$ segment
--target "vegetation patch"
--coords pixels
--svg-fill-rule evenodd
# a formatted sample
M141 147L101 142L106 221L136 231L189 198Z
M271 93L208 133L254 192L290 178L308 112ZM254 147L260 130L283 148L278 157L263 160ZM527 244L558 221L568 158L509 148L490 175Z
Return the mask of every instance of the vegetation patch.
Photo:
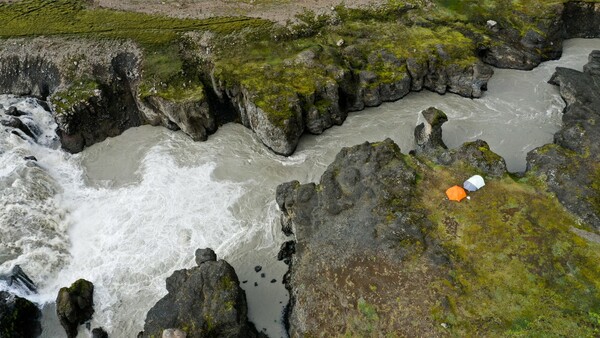
M87 79L83 79L78 81L74 81L70 87L62 91L60 91L51 97L51 103L57 115L69 114L73 106L79 103L85 103L90 97L101 95L99 84L95 80Z
M522 180L509 177L488 181L482 189L470 194L471 198L460 203L448 201L444 196L444 188L462 182L470 174L456 168L445 169L431 167L419 186L419 203L435 226L430 235L443 246L451 261L448 279L441 279L438 287L447 298L446 305L439 305L431 310L455 335L528 336L593 336L599 328L595 315L600 308L600 245L580 237L570 229L581 227L574 217L564 209L554 196L547 193L540 181L532 185L533 176Z

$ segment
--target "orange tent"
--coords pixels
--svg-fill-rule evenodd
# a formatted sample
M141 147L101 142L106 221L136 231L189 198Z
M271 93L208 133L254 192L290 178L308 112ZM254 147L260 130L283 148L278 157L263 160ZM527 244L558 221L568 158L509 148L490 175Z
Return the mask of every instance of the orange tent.
M451 200L457 201L459 202L463 199L467 197L467 195L465 191L462 187L456 185L446 190L446 194L450 201Z

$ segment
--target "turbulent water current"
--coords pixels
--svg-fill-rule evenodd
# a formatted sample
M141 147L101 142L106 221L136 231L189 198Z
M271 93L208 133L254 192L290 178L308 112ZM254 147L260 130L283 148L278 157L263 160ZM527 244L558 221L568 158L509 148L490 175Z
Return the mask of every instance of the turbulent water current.
M351 114L343 126L333 128L318 136L304 136L294 156L280 157L267 150L250 130L235 124L224 125L206 142L195 143L182 133L149 126L134 128L74 155L60 150L52 116L35 99L0 96L0 118L7 119L7 109L13 105L28 115L19 117L34 134L27 135L10 127L0 127L0 276L18 263L38 286L38 294L23 295L44 307L44 338L65 336L52 312L58 289L82 277L95 284L95 314L91 327L102 326L114 337L134 337L142 329L145 314L156 301L166 294L165 279L175 270L194 266L195 248L210 247L235 267L248 297L250 320L272 337L285 336L281 315L288 296L281 282L286 266L275 259L279 247L287 239L281 234L274 190L278 184L296 179L303 183L316 181L342 147L391 137L405 153L413 148L413 129L420 121L419 112L432 105L447 112L450 121L444 126L444 140L449 147L456 147L466 141L482 139L506 159L510 171L524 171L526 152L551 141L561 124L561 114L564 104L556 88L546 83L557 66L581 69L591 49L600 49L600 39L566 41L562 60L545 63L533 71L497 70L483 98L472 100L449 94L443 96L429 92L413 93L399 101ZM253 270L256 265L262 265L265 278ZM10 288L0 281L0 289ZM82 337L90 334L81 328ZM33 155L37 160L24 160Z

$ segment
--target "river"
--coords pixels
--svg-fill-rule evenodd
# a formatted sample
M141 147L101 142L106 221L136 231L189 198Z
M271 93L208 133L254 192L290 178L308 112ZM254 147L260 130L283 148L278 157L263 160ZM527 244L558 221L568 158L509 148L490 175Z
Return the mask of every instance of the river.
M493 150L505 158L510 172L524 171L527 151L552 141L561 124L561 114L564 104L555 87L546 83L557 66L581 69L591 49L600 49L600 39L573 39L565 42L564 55L560 60L544 63L533 71L497 70L483 98L472 100L450 94L442 95L428 92L412 93L401 100L350 114L343 126L332 128L317 136L304 135L294 156L282 157L268 151L251 131L236 123L223 126L205 142L194 142L182 133L149 126L134 128L74 155L58 150L54 123L49 114L33 100L2 96L0 102L5 108L12 105L31 113L29 118L40 134L36 143L0 129L0 230L0 272L9 270L18 263L38 285L39 293L25 297L44 305L44 338L65 336L55 317L52 303L60 287L69 285L80 277L95 283L95 314L91 327L103 326L113 337L133 337L142 329L145 314L156 301L166 294L165 279L175 270L194 266L195 248L210 247L235 267L247 295L250 320L272 337L285 336L281 316L288 294L281 283L286 266L275 259L280 246L286 239L280 230L279 215L274 199L276 186L292 179L304 183L316 181L341 148L364 142L392 138L406 154L413 146L413 129L422 119L419 112L431 106L444 110L450 119L444 126L444 140L451 149L471 140L484 139ZM22 160L27 155L34 155L38 162ZM265 278L253 270L261 264Z

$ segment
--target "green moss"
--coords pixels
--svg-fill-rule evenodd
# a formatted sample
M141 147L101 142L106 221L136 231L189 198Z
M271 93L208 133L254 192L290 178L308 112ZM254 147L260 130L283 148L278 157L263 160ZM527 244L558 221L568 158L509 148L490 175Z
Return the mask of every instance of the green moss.
M428 173L419 189L422 197L419 202L425 208L429 218L436 226L431 235L438 240L450 255L452 269L447 280L439 282L439 287L448 297L448 308L435 310L440 321L448 323L454 335L461 336L475 334L493 336L592 336L597 327L589 313L596 313L600 306L600 245L586 241L570 230L579 224L558 202L555 198L536 186L506 177L498 180L488 180L485 187L471 195L471 200L458 203L442 199L444 187L460 182L465 173L453 168L448 169L435 169Z
M158 88L159 94L166 98L185 99L198 94L200 85L195 74L187 72L179 52L179 41L181 33L191 31L211 31L220 34L230 34L237 31L253 29L261 31L270 29L273 24L266 20L242 17L228 18L190 19L174 19L170 17L87 7L87 1L79 0L26 0L12 3L0 2L0 38L42 36L73 36L100 39L130 39L136 42L144 49L145 55L143 66L146 88ZM191 80L194 83L191 90L180 85ZM162 84L170 84L166 90L162 90Z
M234 280L232 280L230 276L226 275L221 279L220 283L223 290L228 291L234 290L238 285Z
M57 92L51 97L50 101L57 115L69 114L72 107L77 104L86 102L90 98L96 95L100 89L99 85L96 81L89 79L83 79L79 80L75 80L71 86L64 90Z

